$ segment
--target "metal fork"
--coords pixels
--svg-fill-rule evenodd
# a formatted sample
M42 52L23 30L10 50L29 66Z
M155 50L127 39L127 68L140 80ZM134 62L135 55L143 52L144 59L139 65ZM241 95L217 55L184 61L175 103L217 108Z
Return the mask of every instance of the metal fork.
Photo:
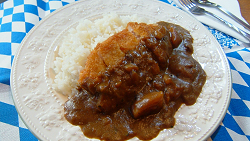
M212 2L208 0L190 0L193 2L197 4L200 4L205 6L214 7L218 9L230 17L235 21L244 27L244 28L249 30L250 32L250 25L249 25L240 19L229 11L224 8L220 5Z
M247 33L234 25L230 23L218 16L200 7L199 7L195 4L189 0L179 0L179 1L181 4L183 6L193 14L197 15L201 15L206 14L214 17L222 22L242 35L249 41L250 41L250 34ZM246 44L250 46L250 43L244 43Z

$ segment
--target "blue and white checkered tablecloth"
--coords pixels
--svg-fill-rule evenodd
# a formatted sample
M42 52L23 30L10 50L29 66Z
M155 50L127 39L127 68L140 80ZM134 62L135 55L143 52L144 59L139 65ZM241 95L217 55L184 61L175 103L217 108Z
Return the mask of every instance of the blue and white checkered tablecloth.
M8 0L0 5L0 141L14 141L18 140L25 141L32 141L37 139L27 128L19 117L14 105L12 98L10 86L10 79L11 65L19 45L27 33L43 18L55 10L76 0ZM249 86L250 84L250 48L242 47L238 46L239 42L233 38L217 30L211 28L207 26L207 27L217 39L226 53L231 69L233 82L233 86L231 102L223 121L215 132L208 140L221 140L225 141L234 140L250 140L250 94L249 96L250 90ZM176 5L170 0L164 0L167 4Z

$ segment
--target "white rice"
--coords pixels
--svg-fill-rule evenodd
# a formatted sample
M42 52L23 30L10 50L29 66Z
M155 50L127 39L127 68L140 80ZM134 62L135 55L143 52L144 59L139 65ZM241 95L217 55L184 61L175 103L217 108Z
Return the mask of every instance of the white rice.
M55 90L67 96L71 96L75 91L75 89L78 84L77 82L79 78L79 74L82 69L84 69L85 64L88 56L92 50L96 47L97 43L102 42L115 33L119 32L124 29L125 29L128 22L136 22L153 23L145 18L141 18L136 15L126 16L119 16L115 13L103 14L103 18L92 21L86 19L79 21L79 24L75 28L71 28L65 36L59 48L58 55L54 62L54 70L56 74L53 86Z

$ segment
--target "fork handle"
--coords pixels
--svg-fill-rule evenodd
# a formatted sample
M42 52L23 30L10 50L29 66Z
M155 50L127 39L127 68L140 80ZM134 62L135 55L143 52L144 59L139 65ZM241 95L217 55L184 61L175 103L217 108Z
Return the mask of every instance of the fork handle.
M227 25L228 26L236 31L241 34L249 41L250 41L250 34L249 34L246 32L242 30L234 25L230 23L218 16L210 12L206 11L205 12L205 13L210 15L216 18Z
M247 24L243 21L227 10L222 7L223 6L217 5L216 6L217 8L229 16L237 22L242 25L242 26L250 31L250 25Z

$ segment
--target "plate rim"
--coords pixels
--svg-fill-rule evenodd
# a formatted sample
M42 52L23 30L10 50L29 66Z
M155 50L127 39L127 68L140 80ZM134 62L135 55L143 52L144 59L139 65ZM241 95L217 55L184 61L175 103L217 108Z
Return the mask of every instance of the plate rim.
M39 139L41 139L36 133L31 130L32 128L27 124L23 118L20 113L20 109L18 107L14 96L15 90L13 83L15 77L13 78L14 73L16 68L16 60L19 56L20 52L23 47L25 43L34 31L43 23L48 19L54 15L67 8L77 4L80 3L84 2L85 0L81 1L77 1L70 3L65 6L59 8L46 16L33 27L26 35L20 44L15 56L13 60L11 71L10 80L12 97L15 106L19 116L23 122L32 134ZM220 55L224 58L225 67L227 68L229 74L229 78L227 83L229 84L229 91L227 99L224 104L225 110L220 114L223 116L219 116L217 122L214 123L215 127L210 127L213 129L208 131L205 136L204 134L201 139L206 139L210 137L217 129L220 124L224 118L227 112L227 110L230 104L232 92L232 75L230 67L226 56L221 47L217 49L220 51ZM209 30L203 26L200 22L191 15L190 15L184 11L181 10L167 3L161 1L155 0L150 0L156 2L161 3L165 5L171 6L172 8L177 9L182 12L196 20L200 25L198 26L200 26L206 30ZM216 44L220 45L216 39L212 36ZM211 35L213 34L209 32Z

